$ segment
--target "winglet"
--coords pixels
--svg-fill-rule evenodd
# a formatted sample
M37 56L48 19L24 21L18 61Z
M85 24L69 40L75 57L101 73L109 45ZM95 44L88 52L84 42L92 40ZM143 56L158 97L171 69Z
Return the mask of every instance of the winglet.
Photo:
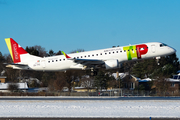
M72 58L68 56L65 52L61 51L66 58Z

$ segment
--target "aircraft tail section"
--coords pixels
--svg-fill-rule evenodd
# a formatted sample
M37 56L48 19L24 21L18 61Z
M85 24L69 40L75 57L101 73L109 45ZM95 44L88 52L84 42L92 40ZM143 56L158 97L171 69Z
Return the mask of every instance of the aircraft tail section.
M14 63L24 63L31 59L31 58L35 58L36 56L31 55L26 51L15 41L11 38L6 38L5 40L11 56Z

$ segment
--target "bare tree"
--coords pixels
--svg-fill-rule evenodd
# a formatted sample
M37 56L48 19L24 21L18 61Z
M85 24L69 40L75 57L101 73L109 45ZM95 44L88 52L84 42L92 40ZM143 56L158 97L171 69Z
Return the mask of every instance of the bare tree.
M87 88L87 89L89 93L89 89L92 88L93 84L93 80L94 79L90 78L90 76L83 76L81 80L81 87Z
M9 89L12 93L14 90L18 90L19 89L19 85L16 83L12 83L8 84L8 91Z
M25 50L32 55L43 57L47 55L46 51L44 50L46 49L40 46L36 45L35 46L29 47L27 46Z
M58 55L62 55L61 51L60 50L55 54Z
M49 51L48 56L54 56L56 54L52 49L50 50Z
M35 45L34 48L39 51L39 56L42 57L46 56L46 52L45 48L38 45Z
M55 72L56 78L53 83L54 89L60 91L64 88L62 87L65 87L66 84L66 80L64 74L65 73L60 72L56 72L56 74Z
M55 80L53 85L54 85L55 90L60 91L65 87L66 83L66 82L62 77L61 79L57 79Z
M160 75L162 76L157 77L155 81L154 80L154 84L156 87L156 91L159 96L165 96L166 95L169 88L168 81L167 82L167 77Z
M84 52L86 50L82 49L76 49L78 50L74 50L69 53L75 53Z

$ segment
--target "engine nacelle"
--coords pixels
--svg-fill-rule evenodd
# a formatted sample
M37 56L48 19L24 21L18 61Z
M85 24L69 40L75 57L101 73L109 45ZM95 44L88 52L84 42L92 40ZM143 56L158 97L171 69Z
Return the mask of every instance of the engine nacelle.
M119 67L118 60L116 59L111 59L113 60L109 60L105 61L105 65L106 69L111 69L118 68Z

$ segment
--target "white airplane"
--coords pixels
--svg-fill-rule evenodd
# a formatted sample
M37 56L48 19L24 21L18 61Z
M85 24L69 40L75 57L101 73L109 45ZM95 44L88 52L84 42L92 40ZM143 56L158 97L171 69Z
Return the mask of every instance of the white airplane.
M28 70L45 71L64 71L72 69L81 69L83 70L88 69L92 69L92 70L103 66L107 69L111 69L118 68L122 62L126 61L135 60L145 59L157 57L164 56L172 54L176 52L176 50L171 47L170 47L163 43L155 42L141 44L126 46L97 50L85 52L77 53L70 54L68 55L63 52L61 52L65 55L60 55L49 57L39 57L31 55L24 50L20 45L11 38L6 38L5 40L9 50L11 56L14 63L10 64L7 64L6 67L10 67L14 69Z

